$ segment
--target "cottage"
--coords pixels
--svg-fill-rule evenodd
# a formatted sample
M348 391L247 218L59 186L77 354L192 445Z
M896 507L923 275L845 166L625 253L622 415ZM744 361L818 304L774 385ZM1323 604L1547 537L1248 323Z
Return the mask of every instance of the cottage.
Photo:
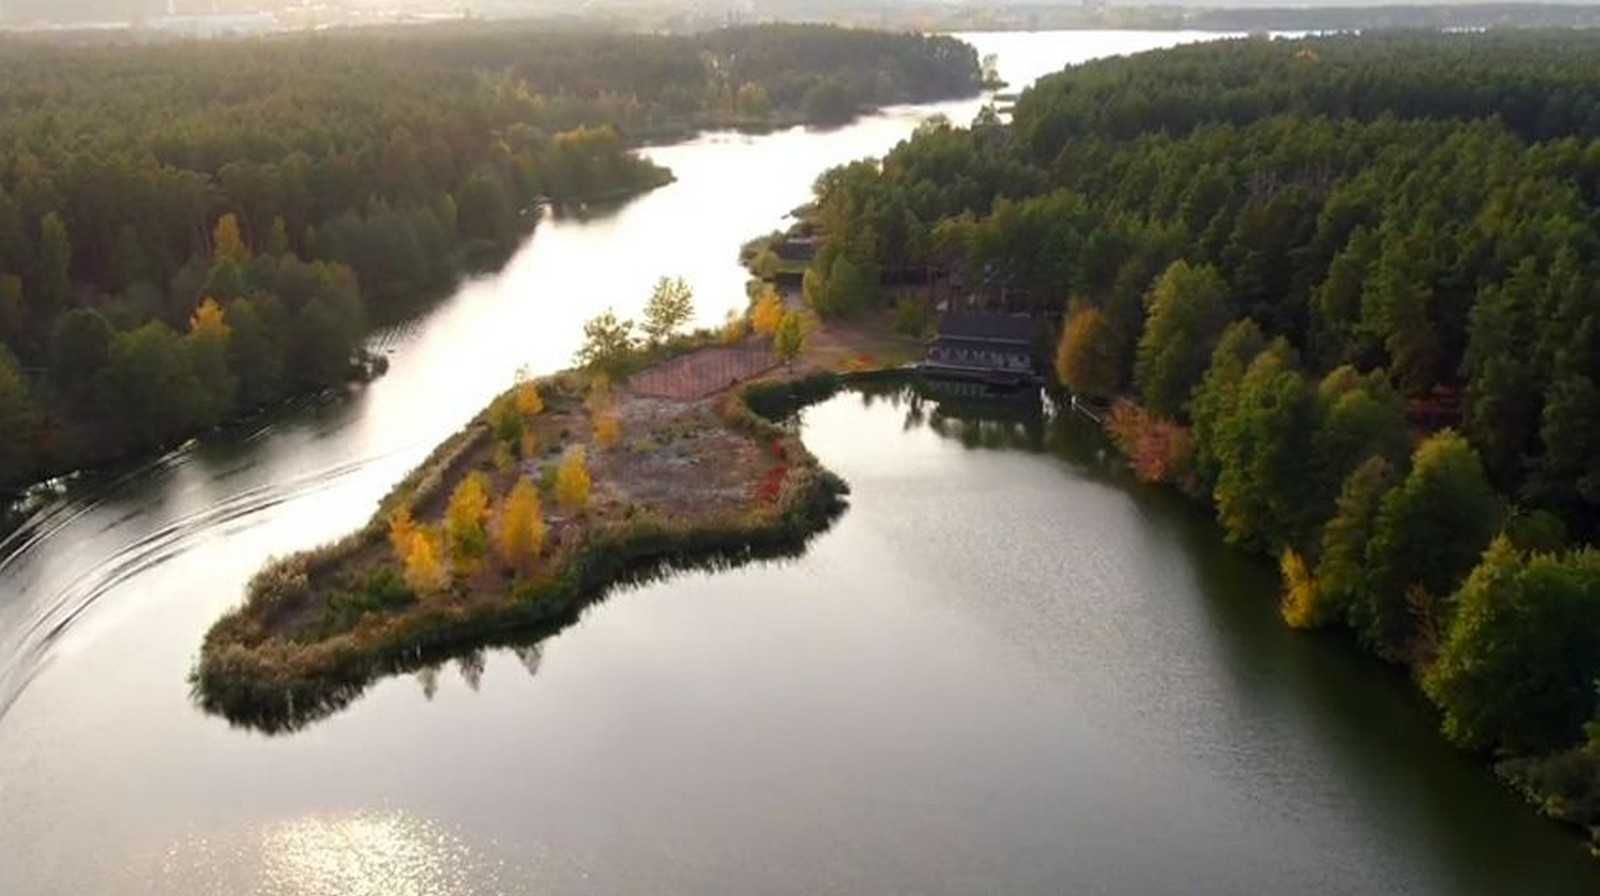
M1034 321L1029 315L986 312L949 312L941 318L937 335L920 367L925 374L1012 385L1036 383L1039 379L1034 350Z
M791 263L809 263L815 258L819 247L819 240L813 236L795 236L791 235L776 243L772 247L775 254L781 261Z

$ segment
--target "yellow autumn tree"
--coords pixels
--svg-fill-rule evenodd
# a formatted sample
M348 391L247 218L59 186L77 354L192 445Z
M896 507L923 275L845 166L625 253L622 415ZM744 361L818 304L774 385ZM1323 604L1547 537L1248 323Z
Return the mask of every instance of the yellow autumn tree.
M488 515L489 502L487 478L480 472L474 471L462 480L452 494L447 507L445 522L445 537L452 564L460 574L469 574L476 570L487 549L487 538L484 526Z
M784 314L777 329L772 335L774 352L787 363L792 363L805 348L810 331L800 313L791 311Z
M388 536L391 547L397 561L404 562L411 544L411 539L417 528L409 506L403 506L390 513L388 520L389 524Z
M596 441L601 447L609 450L619 441L621 434L621 422L619 414L615 410L606 409L596 414L593 423Z
M437 537L427 529L417 528L410 533L402 561L404 580L418 594L436 593L445 589L449 583L449 573L443 561Z
M781 298L772 287L764 287L751 313L752 326L757 333L768 336L774 335L780 326L784 316L784 306Z
M586 454L582 446L574 446L567 451L558 467L555 485L557 499L562 508L570 512L580 510L587 506L591 485L591 478L587 467Z
M213 339L224 342L231 333L231 327L227 324L224 310L214 298L206 297L199 304L191 316L189 324L189 331L192 336L203 339Z
M1281 600L1280 611L1285 621L1291 628L1312 630L1326 623L1326 608L1321 600L1317 582L1301 555L1291 548L1285 548L1280 558L1280 568L1284 590Z
M542 549L546 533L546 529L536 486L526 477L521 477L503 504L499 516L496 545L501 558L507 565L523 568L537 558Z
M528 417L535 416L543 412L545 406L536 382L530 380L520 383L517 387L515 395L516 408L522 414Z
M523 459L532 459L538 451L539 445L538 437L532 429L525 429L522 434L520 441L520 454Z
M223 215L218 219L213 232L213 257L215 261L231 261L239 264L248 260L249 254L242 237L238 220L235 214L230 212Z

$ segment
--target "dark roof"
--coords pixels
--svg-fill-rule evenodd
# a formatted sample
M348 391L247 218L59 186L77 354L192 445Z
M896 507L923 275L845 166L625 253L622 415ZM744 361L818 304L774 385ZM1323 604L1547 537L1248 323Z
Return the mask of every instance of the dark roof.
M1026 314L1009 314L989 312L949 312L942 316L938 330L938 337L969 340L1032 343L1035 330L1033 319Z
M789 237L773 246L774 252L781 259L793 261L808 261L816 257L819 241L814 237Z
M940 335L934 341L934 345L940 347L964 347L992 352L1011 354L1032 354L1032 347L1011 339L998 339Z

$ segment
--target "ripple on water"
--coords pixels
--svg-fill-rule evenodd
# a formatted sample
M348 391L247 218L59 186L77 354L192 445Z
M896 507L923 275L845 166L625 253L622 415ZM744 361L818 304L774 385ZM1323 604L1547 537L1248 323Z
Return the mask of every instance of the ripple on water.
M264 512L288 502L323 491L338 481L396 452L392 451L326 467L297 477L248 488L169 523L130 542L88 567L65 587L27 611L0 645L0 720L47 661L52 647L105 594L207 541L238 531ZM0 576L41 544L66 532L73 522L107 502L119 488L181 461L176 453L89 496L44 510L0 544ZM147 510L142 503L118 519L120 523ZM21 600L25 595L15 594L10 599Z

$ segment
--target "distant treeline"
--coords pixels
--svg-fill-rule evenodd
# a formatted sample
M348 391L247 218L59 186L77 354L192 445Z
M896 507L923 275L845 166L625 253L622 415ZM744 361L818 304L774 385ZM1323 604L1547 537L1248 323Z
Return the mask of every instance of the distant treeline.
M1143 477L1175 483L1211 501L1231 542L1282 558L1286 618L1295 625L1346 625L1374 652L1417 669L1453 741L1492 753L1556 815L1600 825L1600 553L1590 546L1600 537L1600 33L1508 32L1479 35L1392 34L1293 41L1233 40L1086 64L1045 79L1020 97L1011 126L987 114L966 130L933 121L882 161L841 167L819 179L815 218L826 237L806 277L808 298L828 314L918 298L882 287L884 275L914 269L946 272L962 293L1066 317L1056 369L1074 392L1119 401L1110 426Z
M979 31L1109 29L1251 31L1269 30L1306 31L1405 29L1445 29L1588 27L1600 25L1600 9L1591 4L1528 3L1349 5L1237 5L1226 2L1115 4L1028 0L975 3L949 3L936 0L765 0L756 4L754 15L794 21L825 21L885 28L910 28L926 31ZM650 15L637 4L619 5L613 14ZM609 8L604 3L589 7L591 14L604 14ZM653 9L672 9L672 0L664 0Z
M1275 8L1213 8L1184 11L1184 27L1202 30L1237 31L1312 31L1406 29L1564 28L1600 26L1600 7L1591 4L1533 3L1484 3L1474 4L1279 7Z
M21 39L0 46L0 489L171 442L286 396L347 379L370 320L397 317L447 286L462 266L501 257L533 226L538 203L623 195L661 184L670 175L629 151L644 137L707 126L840 121L876 104L974 93L979 69L973 49L955 40L806 26L735 28L688 37L540 31L504 23L144 46L70 47Z

